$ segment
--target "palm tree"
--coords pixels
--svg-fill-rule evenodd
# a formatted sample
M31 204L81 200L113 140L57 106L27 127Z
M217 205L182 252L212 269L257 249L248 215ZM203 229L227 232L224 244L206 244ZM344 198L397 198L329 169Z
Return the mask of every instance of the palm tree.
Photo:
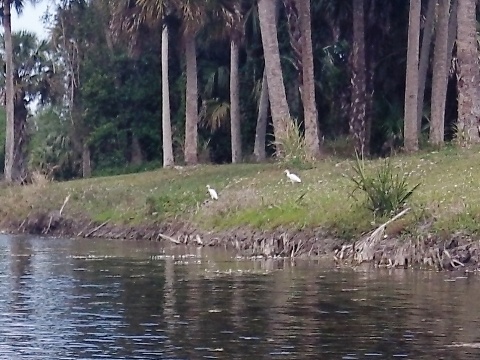
M448 38L449 24L450 0L439 0L438 11L438 24L436 32L434 53L432 86L431 107L430 142L435 145L441 145L444 141L445 100L448 82L448 70L447 66L448 56Z
M405 99L404 116L404 147L407 152L418 151L418 129L417 122L418 100L419 65L419 44L420 24L421 2L416 0L410 0L408 35L407 61Z
M310 0L297 0L299 13L300 22L302 54L302 98L304 110L305 138L307 150L312 158L319 158L321 154L320 147L320 137L318 121L318 115L316 107L313 50L311 28L311 17Z
M6 76L5 88L6 98L6 112L7 116L6 129L5 158L5 180L8 182L23 182L21 164L15 164L15 141L14 108L15 107L14 100L15 95L13 73L14 66L13 61L13 47L12 40L11 17L11 7L14 6L18 14L20 15L26 2L22 0L4 0L0 3L2 14L2 19L4 30L5 56ZM39 0L30 0L33 5Z
M417 120L418 132L421 133L421 126L423 115L423 107L428 67L430 60L430 51L434 27L435 25L435 12L438 0L429 0L427 10L424 28L422 35L422 41L420 53L419 66L419 80ZM447 29L448 25L446 25Z
M355 149L360 155L368 152L366 136L366 80L367 73L366 69L365 48L365 25L364 0L353 0L353 41L352 64L352 94L351 107L352 115L349 122L349 127L350 135L353 139Z
M231 27L230 32L230 105L231 131L231 141L232 163L237 163L241 161L242 157L241 123L240 111L239 94L239 45L243 32L243 17L238 6L235 6L232 13L223 12L226 14L230 14L228 23Z
M264 71L262 79L260 85L261 86L260 93L258 101L258 109L256 126L254 147L254 151L253 153L256 161L260 162L266 160L266 152L265 148L266 144L266 134L268 118L268 109L269 105L268 90L268 85L267 81L266 72Z
M173 12L173 0L160 0L156 1L146 0L142 0L132 1L126 0L114 4L115 8L112 22L112 26L116 31L117 37L120 37L122 32L129 34L131 42L135 44L142 35L142 26L146 26L154 27L161 23L162 30L161 64L162 97L162 131L163 167L170 167L174 165L173 146L171 121L170 102L169 67L169 20Z
M166 6L173 9L181 21L183 38L183 44L185 53L186 75L186 111L185 134L185 162L190 165L195 165L198 161L198 121L199 117L198 108L198 92L196 38L197 35L205 23L208 13L221 4L216 0L192 0L188 1L178 0L137 0L140 7L142 8L143 18L161 19L165 11Z
M287 100L280 61L280 57L277 34L277 27L275 11L275 2L271 0L258 0L258 10L265 62L265 68L268 85L268 89L275 137L277 142L286 136L288 122L291 121L290 116L290 112ZM282 149L277 149L277 155L282 155Z
M12 34L12 47L15 67L13 70L13 76L15 93L14 96L14 125L13 164L12 181L17 182L24 182L28 177L27 171L26 152L28 140L27 135L27 117L29 113L27 106L32 101L39 100L43 103L53 99L56 93L55 88L52 83L54 80L53 66L49 51L49 47L46 41L39 41L34 33L22 32Z
M14 96L13 73L13 52L11 26L11 8L12 0L2 0L2 7L3 17L2 19L4 28L5 48L6 81L5 85L6 99L6 130L5 153L5 168L4 172L6 181L11 182L15 181L17 177L17 172L14 168Z
M463 0L458 2L457 15L457 55L458 65L457 69L458 105L458 119L457 134L458 138L463 145L479 142L480 138L479 134L478 121L480 113L477 87L479 76L477 56L476 23L476 0Z

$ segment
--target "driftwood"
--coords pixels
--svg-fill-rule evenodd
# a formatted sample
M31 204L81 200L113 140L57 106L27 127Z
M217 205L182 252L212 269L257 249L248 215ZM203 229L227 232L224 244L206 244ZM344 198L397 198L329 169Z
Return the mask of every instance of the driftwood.
M407 208L402 211L378 227L368 235L357 241L352 244L343 244L339 250L338 248L334 255L334 260L337 262L347 259L351 259L352 262L359 264L371 261L374 259L377 245L384 237L387 226L403 216L411 209Z
M166 240L170 241L178 245L182 243L178 240L174 239L174 238L167 235L163 234L159 232L158 235L158 237L163 239Z
M47 226L43 231L44 235L48 233L52 227L56 227L58 224L62 219L62 214L65 207L70 198L71 194L68 194L65 199L59 211L54 211L50 212L49 217L49 221Z
M381 225L368 236L358 242L354 243L354 249L353 260L359 264L366 261L372 261L374 257L375 253L374 251L375 247L383 238L388 225L392 224L392 223L406 214L411 208L407 208L402 211Z
M84 235L85 238L89 237L94 233L103 227L107 224L108 224L109 221L108 220L104 222L93 229Z

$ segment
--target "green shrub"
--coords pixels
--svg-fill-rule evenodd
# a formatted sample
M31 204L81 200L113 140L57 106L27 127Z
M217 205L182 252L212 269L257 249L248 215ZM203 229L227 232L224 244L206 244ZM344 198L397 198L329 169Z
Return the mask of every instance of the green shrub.
M408 199L418 187L420 183L411 188L408 186L408 180L409 174L400 174L395 171L389 158L377 169L376 173L370 174L366 172L364 159L359 157L356 153L356 160L352 167L354 172L353 176L348 177L354 184L354 189L351 195L354 199L359 200L354 196L357 191L363 192L366 196L366 207L376 214L383 216L391 214L400 210Z
M290 118L285 120L286 127L284 133L276 137L274 144L277 150L277 157L283 162L293 167L303 167L301 166L309 164L314 160L308 155L307 146L299 124L294 119Z

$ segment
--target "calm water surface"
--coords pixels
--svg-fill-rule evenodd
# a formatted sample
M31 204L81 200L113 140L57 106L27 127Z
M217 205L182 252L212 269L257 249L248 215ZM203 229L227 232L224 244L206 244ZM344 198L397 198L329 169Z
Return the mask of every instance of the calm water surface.
M337 359L480 359L480 276L461 277L457 274L396 270L334 270L313 262L298 262L294 268L290 262L243 261L232 259L224 254L197 249L162 249L161 244L97 240L71 240L0 236L0 359Z

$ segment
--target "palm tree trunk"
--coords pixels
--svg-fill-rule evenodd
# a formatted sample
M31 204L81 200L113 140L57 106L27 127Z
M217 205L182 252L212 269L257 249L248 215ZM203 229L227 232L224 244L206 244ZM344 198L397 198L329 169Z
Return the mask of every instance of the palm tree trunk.
M186 53L186 115L185 138L185 162L189 165L194 165L198 163L198 94L197 71L197 63L196 54L195 35L187 34L185 39Z
M429 0L428 5L425 24L423 32L419 66L418 110L417 111L417 121L418 133L422 132L421 131L421 126L423 115L423 110L424 96L427 76L427 72L430 58L430 51L435 20L435 11L438 0Z
M450 0L439 0L438 13L438 24L436 32L434 53L433 66L431 109L430 138L430 142L435 145L441 145L444 141L444 127L445 109L448 80L448 70L447 66L448 56L448 40L449 22Z
M274 134L277 141L285 137L287 129L288 122L291 121L289 108L286 96L282 70L280 60L280 56L278 44L275 10L275 2L271 0L258 0L258 9L260 26L265 62L265 69L267 76L269 97L274 128ZM277 148L277 155L282 156L282 149Z
M231 39L231 55L230 86L230 106L231 128L231 141L232 163L239 163L242 159L241 129L240 109L239 104L239 50L238 45L235 39Z
M254 154L256 161L261 162L266 159L266 152L265 148L266 142L266 133L268 118L268 108L269 104L268 91L268 84L266 74L264 70L262 81L260 97L259 102L255 138L254 150Z
M5 42L6 81L6 130L5 153L5 165L4 169L5 175L5 179L8 183L13 181L12 173L14 164L14 150L15 146L14 131L14 94L13 71L13 47L12 40L11 17L11 0L3 0L4 11L3 16L3 22Z
M458 89L458 129L457 138L463 146L478 142L480 140L478 128L479 110L479 104L477 86L479 75L478 70L477 51L476 28L476 0L463 0L458 2L457 17L457 57L458 61L457 74L458 79L457 83Z
M448 52L447 65L447 69L450 70L451 66L452 58L453 54L453 50L457 36L457 16L458 4L458 0L452 0L451 6L451 10L449 18L448 31Z
M83 178L89 178L91 175L91 156L90 149L85 140L82 146L82 174Z
M303 104L303 80L302 76L303 72L302 47L302 39L301 18L300 3L302 0L297 4L298 0L283 0L284 7L287 19L289 37L291 50L292 50L292 64L296 71L296 76L290 85L288 85L289 95L287 98L290 100L290 104L295 110L299 111L300 99ZM278 14L277 16L277 24L278 22Z
M25 94L23 91L15 95L14 102L14 155L12 169L12 181L15 183L23 183L27 178L27 157L26 153L27 149L27 120L28 112L24 98L25 98Z
M318 120L318 114L316 106L313 52L311 28L311 17L310 0L297 0L300 17L300 25L302 36L302 50L301 54L302 64L302 98L304 110L305 136L305 141L309 155L313 158L318 158L321 156L320 143L320 134Z
M405 97L404 122L404 147L407 152L413 152L418 150L418 128L417 124L418 100L419 67L419 40L420 26L421 2L417 0L410 0L408 37L407 60Z
M170 167L174 165L171 122L169 91L169 71L168 67L169 51L169 36L168 25L165 24L162 31L162 48L161 52L162 70L162 135L163 157L163 167Z
M353 0L353 40L352 69L352 95L351 108L352 114L350 118L349 127L350 135L353 139L354 143L355 151L362 155L369 152L366 143L366 75L365 36L365 25L364 0Z

